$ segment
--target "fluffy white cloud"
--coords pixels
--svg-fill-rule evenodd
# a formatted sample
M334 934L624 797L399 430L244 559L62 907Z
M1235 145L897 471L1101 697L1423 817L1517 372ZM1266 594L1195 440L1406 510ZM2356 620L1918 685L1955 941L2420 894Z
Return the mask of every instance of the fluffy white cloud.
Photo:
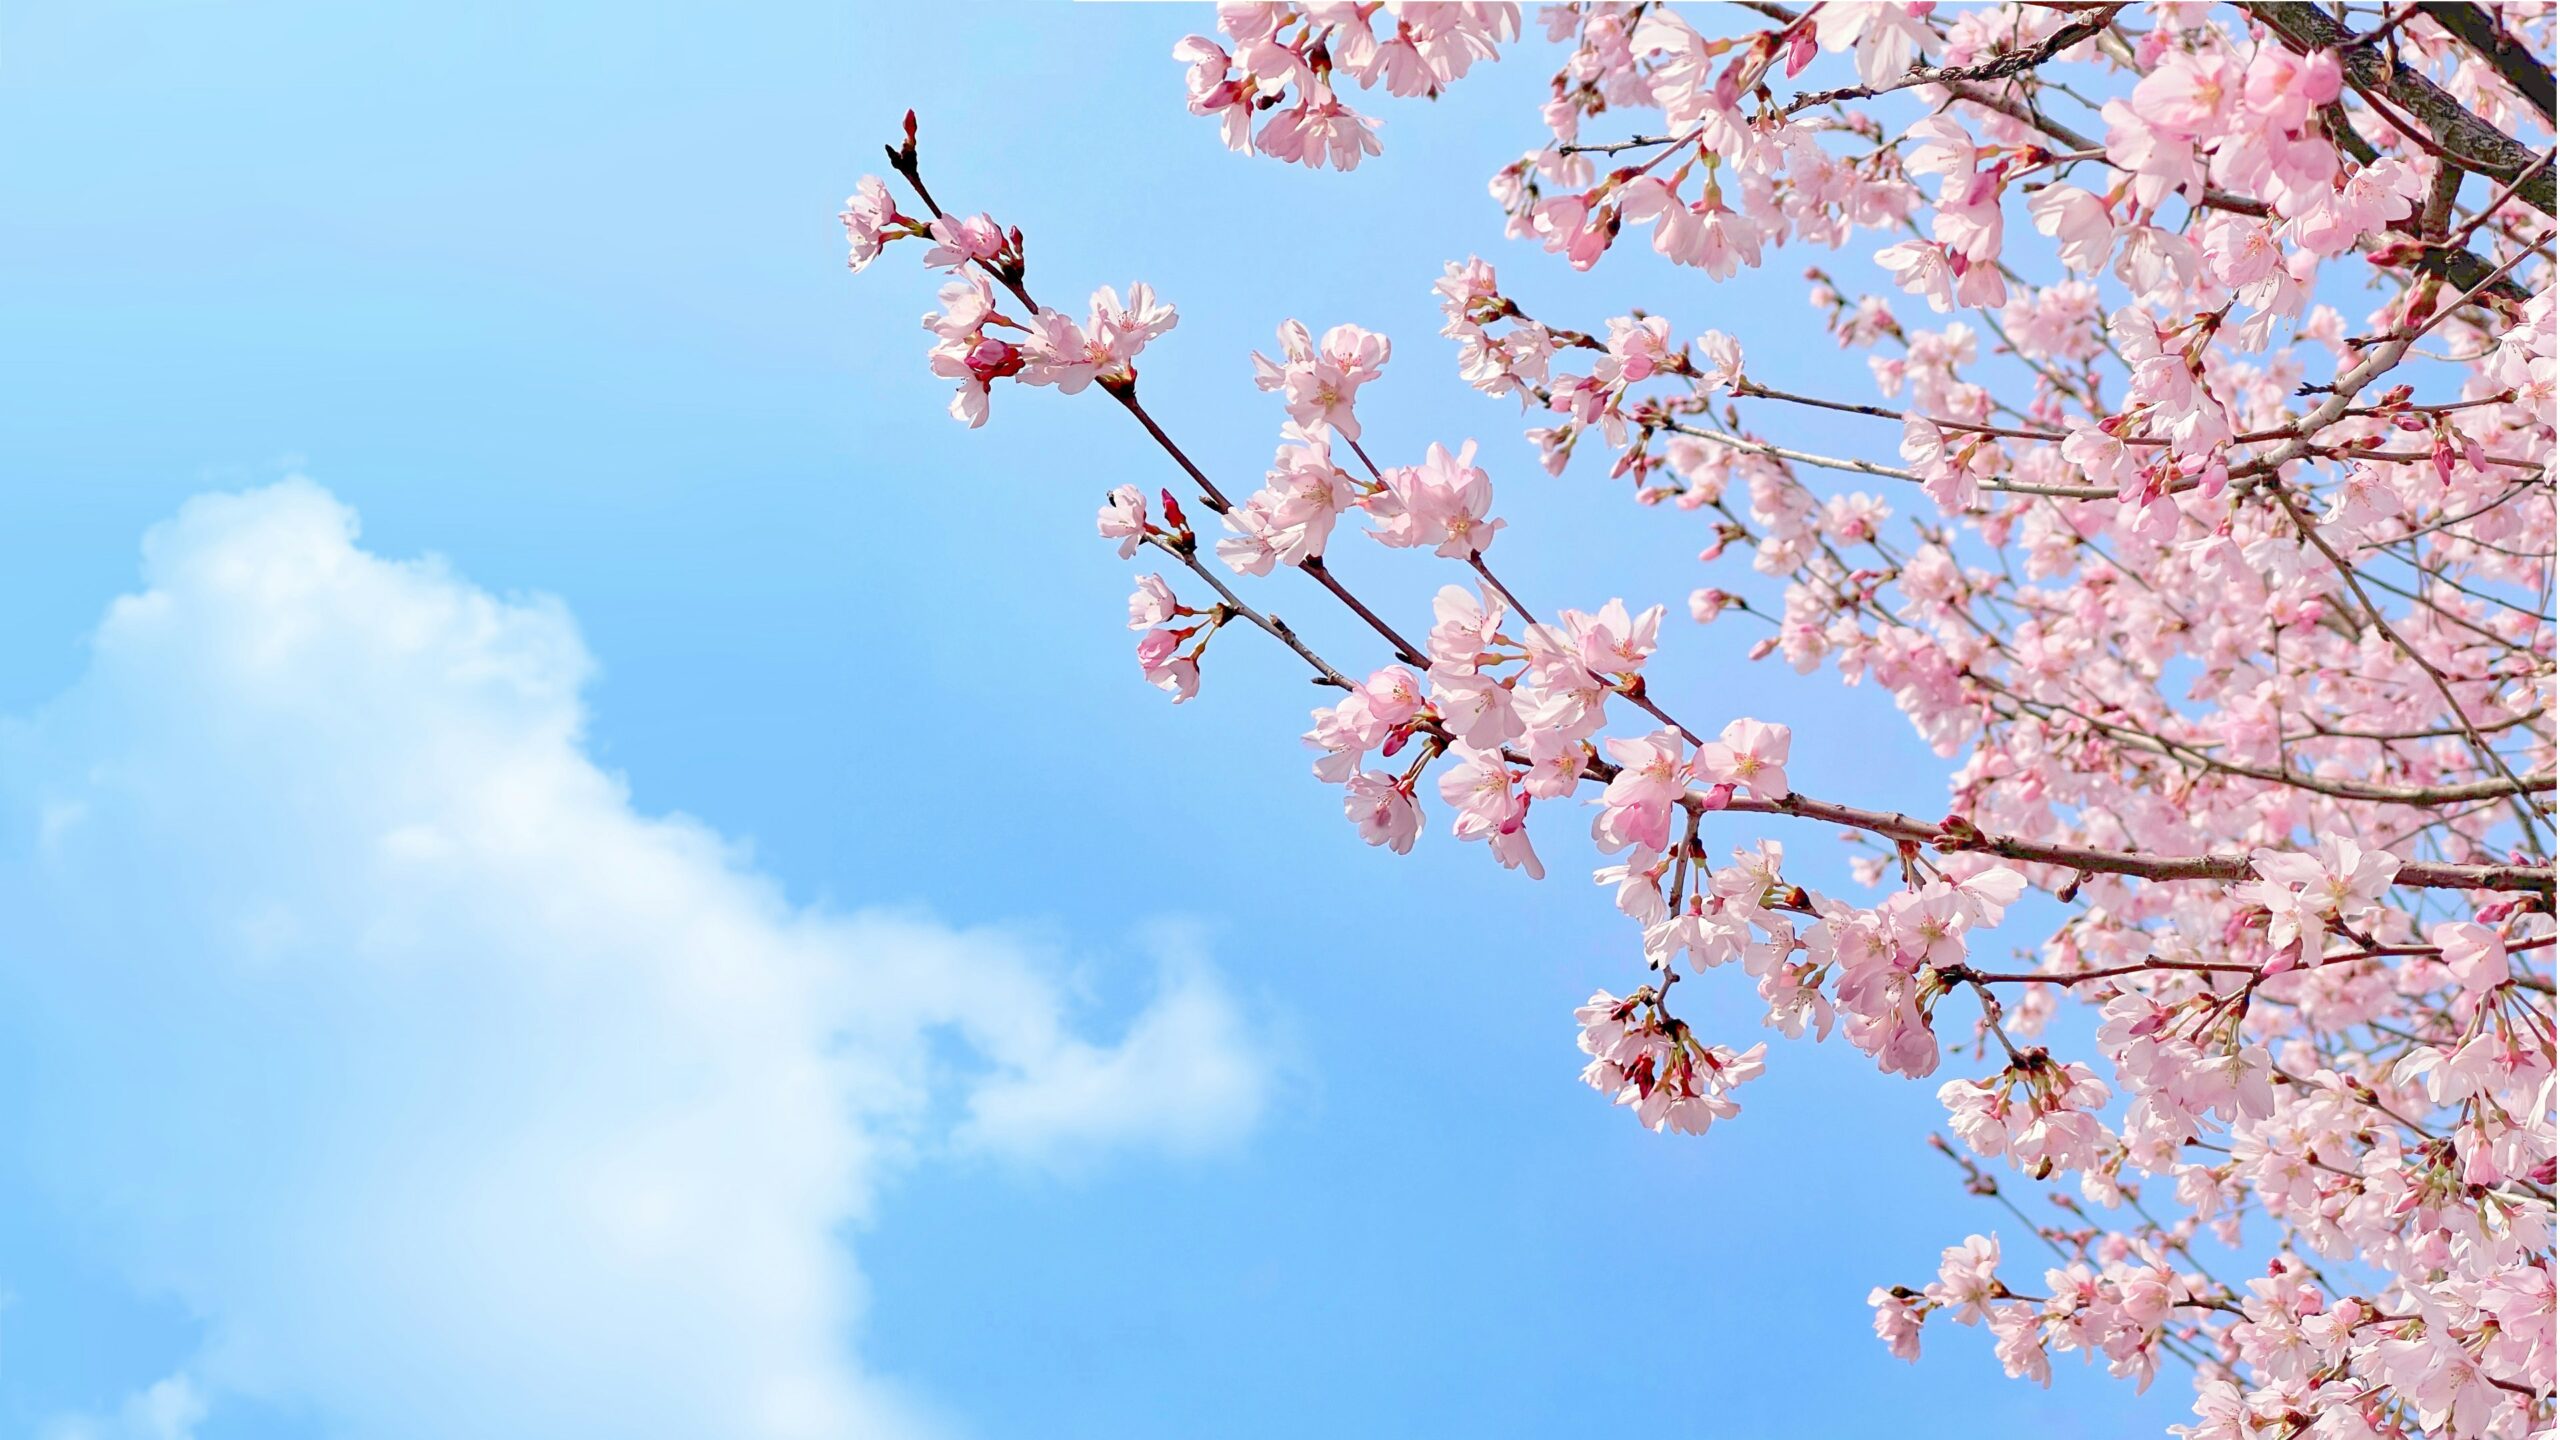
M1078 1036L1057 959L1017 936L896 914L830 914L794 906L705 825L643 814L583 749L581 689L591 663L559 604L492 598L433 561L392 562L358 548L349 510L297 481L250 494L201 497L145 540L146 588L111 607L86 672L59 700L0 734L0 993L46 1093L33 1143L38 1171L140 1286L177 1295L205 1321L202 1354L96 1432L180 1436L226 1392L269 1397L359 1437L902 1436L932 1427L852 1356L862 1288L844 1236L894 1166L946 1144L1048 1162L1124 1143L1205 1146L1250 1125L1264 1100L1264 1073L1232 1003L1196 958L1168 955L1160 995L1113 1044Z

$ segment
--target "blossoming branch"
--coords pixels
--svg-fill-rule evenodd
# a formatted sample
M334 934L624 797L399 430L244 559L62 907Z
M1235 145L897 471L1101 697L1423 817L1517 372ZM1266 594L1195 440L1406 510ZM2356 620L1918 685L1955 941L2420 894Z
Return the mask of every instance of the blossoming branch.
M1697 1133L1734 1117L1769 1048L1693 1029L1673 992L1708 971L1755 994L1782 1037L1844 1043L1911 1079L1971 1059L1938 1089L1965 1184L2009 1207L2023 1229L1965 1237L1926 1284L1873 1291L1878 1336L1912 1359L1931 1320L1986 1327L2008 1373L2041 1381L2073 1352L2143 1387L2169 1365L2195 1386L2194 1437L2528 1436L2554 1420L2553 1145L2554 528L2553 84L2548 6L1669 4L1549 5L1539 22L1557 61L1529 150L1491 181L1515 241L1584 272L1639 246L1720 283L1773 286L1780 255L1859 250L1887 283L1860 294L1833 261L1802 270L1812 310L1873 383L1866 396L1796 394L1753 368L1754 339L1643 312L1532 316L1483 258L1454 259L1434 283L1459 376L1531 417L1522 450L1467 441L1374 460L1362 437L1394 352L1385 334L1281 319L1274 348L1236 369L1271 398L1279 445L1258 484L1220 485L1141 398L1140 359L1177 317L1143 282L1062 311L1032 298L1020 231L942 206L927 185L914 122L843 212L855 270L908 240L948 279L925 328L956 419L982 426L1005 383L1100 391L1162 448L1176 483L1111 491L1096 526L1124 557L1161 556L1127 603L1141 675L1180 702L1197 693L1213 643L1241 625L1286 648L1332 694L1303 735L1361 839L1402 854L1440 811L1453 837L1536 879L1562 837L1588 834L1598 883L1630 923L1629 981L1576 1010L1585 1081L1654 1129ZM1522 41L1515 5L1221 4L1218 31L1174 44L1188 106L1235 151L1350 172L1384 143L1352 92L1431 98ZM1666 623L1764 626L1751 655L1884 695L1949 766L1946 814L1923 819L1829 796L1833 769L1773 719L1675 716L1647 681ZM1698 534L1709 582L1543 610L1502 579L1496 479L1524 456L1549 474L1602 469L1638 502L1628 519ZM1360 536L1447 572L1427 617L1364 601L1328 559ZM1866 837L1856 878L1881 898L1815 892L1789 875L1780 832L1802 820ZM1372 653L1330 659L1254 597L1308 584L1364 627ZM2033 889L2043 935L2018 969L1979 956ZM1762 817L1772 832L1716 861L1700 827L1715 812ZM1817 454L1770 434L1808 414L1845 438ZM2075 1057L2043 1042L2066 1004L2095 1038ZM2215 1274L2248 1243L2261 1273ZM2045 1185L2049 1220L2016 1207Z

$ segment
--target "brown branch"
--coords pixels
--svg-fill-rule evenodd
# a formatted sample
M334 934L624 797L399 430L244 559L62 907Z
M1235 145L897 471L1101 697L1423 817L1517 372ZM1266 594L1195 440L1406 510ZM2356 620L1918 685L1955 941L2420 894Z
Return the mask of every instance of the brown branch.
M2501 181L2517 181L2535 164L2537 153L2479 117L2427 77L2356 41L2360 38L2318 5L2289 0L2284 3L2250 3L2243 7L2295 52L2336 51L2346 80L2361 93L2381 97L2424 124L2449 158L2466 170ZM2518 198L2548 215L2555 214L2555 186L2548 171L2518 189Z
M2471 3L2419 3L2416 10L2488 64L2518 96L2534 107L2547 123L2555 119L2555 79L2553 71L2507 29L2499 16L2486 7Z
M2036 69L2064 50L2105 33L2122 4L2102 4L2084 17L2065 24L2037 44L1967 65L1930 69L1916 68L1894 82L1879 86L1857 85L1798 95L1785 104L1782 114L1791 115L1813 106L1876 96L1918 86L1932 84L1953 87L1976 81L1996 81Z

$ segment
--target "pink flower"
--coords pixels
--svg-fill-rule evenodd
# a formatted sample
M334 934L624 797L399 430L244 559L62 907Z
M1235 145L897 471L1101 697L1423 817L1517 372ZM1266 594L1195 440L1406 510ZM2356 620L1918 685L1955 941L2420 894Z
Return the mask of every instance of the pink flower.
M2009 1378L2027 1378L2049 1387L2051 1377L2050 1362L2040 1334L2041 1316L2036 1307L2025 1302L2009 1301L1990 1308L1989 1323L1995 1339L1995 1352Z
M1749 216L1714 202L1712 187L1709 196L1701 200L1697 241L1690 261L1717 280L1730 280L1740 267L1756 267L1760 264L1763 238L1761 225Z
M1609 319L1608 355L1617 362L1619 380L1631 384L1650 377L1670 359L1669 321L1659 316L1637 318L1622 316Z
M858 182L855 194L848 198L839 217L845 228L850 249L849 266L852 271L859 272L880 252L886 242L901 234L909 223L899 212L894 199L882 181L874 176L864 176Z
M1873 1322L1875 1332L1895 1358L1916 1362L1920 1354L1920 1340L1925 1312L1917 1297L1877 1287L1870 1292L1868 1302L1875 1312Z
M2495 929L2469 921L2450 921L2438 924L2429 931L2428 940L2441 949L2441 961L2465 990L2473 994L2486 994L2510 978L2507 948Z
M1617 230L1616 216L1605 208L1595 212L1584 195L1566 193L1541 202L1530 214L1531 229L1549 251L1565 255L1576 270L1589 270L1608 248Z
M1544 878L1544 867L1531 846L1524 826L1530 801L1514 789L1515 776L1499 753L1461 748L1456 763L1444 770L1439 781L1441 796L1457 811L1452 832L1463 840L1487 840L1497 860L1507 868L1523 869L1533 878Z
M1739 342L1719 330L1708 330L1696 342L1700 363L1699 387L1708 393L1734 393L1743 379L1743 353Z
M1944 246L1927 241L1910 240L1880 250L1874 258L1906 292L1922 295L1934 311L1945 313L1955 308L1956 275Z
M1966 926L1965 915L1951 888L1937 882L1923 891L1897 893L1882 907L1898 952L1920 966L1942 968L1961 963L1967 951L1963 936Z
M1522 782L1526 793L1539 798L1563 798L1575 793L1592 756L1588 745L1579 737L1554 728L1542 728L1528 734L1528 767Z
M1668 916L1668 908L1661 889L1668 862L1660 853L1639 846L1617 863L1595 868L1594 884L1613 888L1617 909L1649 930Z
M1129 629L1146 630L1189 612L1180 605L1174 593L1160 573L1138 577L1136 588L1128 599Z
M1376 771L1365 771L1351 778L1346 787L1345 816L1354 822L1363 841L1374 846L1384 846L1400 854L1409 852L1419 831L1420 811L1410 791L1391 775Z
M1727 725L1717 740L1701 745L1689 765L1690 774L1705 785L1748 785L1754 794L1765 799L1785 798L1789 793L1785 767L1791 744L1791 730L1786 726L1740 717Z
M2337 98L2341 90L2342 72L2337 53L2324 49L2304 56L2280 45L2261 46L2247 68L2243 92L2245 105L2257 117L2282 130L2303 130L2311 111Z
M2227 53L2208 51L2175 53L2135 85L2128 102L2132 112L2166 135L2195 136L2220 132L2238 99L2241 78Z
M1256 147L1268 156L1321 169L1328 163L1345 172L1354 169L1362 158L1381 153L1375 121L1352 110L1335 99L1329 89L1318 87L1317 93L1293 108L1275 112L1256 139Z
M1630 676L1638 673L1656 648L1663 607L1656 605L1631 618L1622 600L1611 598L1599 612L1588 614L1574 610L1562 611L1560 618L1576 645L1576 654L1582 665L1600 676Z
M2080 274L2094 275L2103 269L2114 246L2115 227L2106 202L2084 190L2061 184L2050 184L2037 191L2026 204L2036 231L2057 241L2061 263Z
M2138 493L2142 483L2141 457L2138 451L2102 425L2090 425L2073 430L2060 446L2060 457L2075 467L2090 483L2114 488L2128 496Z
M930 221L927 232L934 243L922 258L927 267L948 269L957 272L973 262L983 264L996 258L1004 249L1005 237L1001 227L989 215L983 213L964 219L945 216Z
M1179 319L1175 306L1158 300L1150 284L1140 281L1130 284L1127 303L1123 305L1117 292L1107 285L1095 291L1091 298L1087 330L1103 342L1112 358L1124 363L1133 360L1146 344L1176 328Z
M1219 118L1223 142L1229 150L1241 153L1249 151L1253 103L1253 92L1230 75L1230 57L1226 51L1207 37L1192 35L1177 43L1172 57L1186 63L1187 106L1192 114Z
M1133 556L1150 528L1147 501L1142 492L1132 485L1122 485L1112 490L1097 515L1097 532L1101 538L1120 540L1118 555L1124 560Z
M1361 688L1371 714L1389 726L1400 726L1413 719L1423 709L1424 700L1421 682L1410 671L1400 666L1389 666L1374 672Z
M2386 156L2353 171L2337 189L2297 215L2290 226L2297 242L2320 255L2338 255L2352 249L2359 239L2407 216L2426 193L2428 181L2414 166Z
M1089 337L1074 321L1056 310L1043 308L1033 318L1031 333L1022 348L1025 359L1021 378L1029 384L1054 386L1065 394L1076 394L1115 363L1108 346L1099 336Z
M1021 351L1009 342L986 336L982 328L996 315L992 289L985 275L973 273L943 286L939 294L943 312L924 316L923 326L939 338L928 354L928 368L935 375L960 382L949 408L954 417L976 429L987 418L990 382L1020 372L1026 361Z
M1985 863L1971 875L1956 881L1954 888L1956 904L1973 927L1987 928L1999 925L2008 907L2016 903L2028 887L2025 877L2016 871L1996 863Z
M1291 320L1279 328L1283 361L1275 363L1257 352L1252 358L1259 388L1282 392L1292 422L1310 435L1327 428L1356 441L1361 431L1353 409L1360 386L1380 375L1391 349L1387 339L1353 325L1338 325L1327 332L1320 350L1301 323Z
M1729 606L1741 598L1723 590L1709 587L1693 590L1689 598L1688 606L1692 619L1699 623L1711 623Z
M1994 1299L2003 1292L1997 1273L2001 1255L1997 1237L1972 1235L1960 1245L1944 1248L1937 1280L1926 1287L1923 1293L1931 1304L1946 1311L1959 1324L1972 1325L1985 1318Z
M1676 264L1697 265L1704 258L1706 235L1700 216L1672 192L1668 184L1659 176L1644 176L1628 183L1619 193L1619 211L1628 221L1655 221L1653 249Z
M1395 725L1377 714L1367 689L1355 689L1332 706L1312 711L1312 728L1302 737L1308 745L1327 753L1314 767L1315 776L1331 783L1349 783L1357 774L1366 752L1384 743Z
M1155 629L1141 637L1137 653L1142 672L1149 683L1172 694L1178 705L1197 694L1199 679L1196 657L1178 654L1180 644L1188 632Z
M1669 848L1670 809L1687 791L1687 781L1682 765L1685 748L1678 731L1666 727L1642 738L1607 740L1605 748L1622 769L1608 784L1602 796L1603 810L1594 828L1595 839L1604 850L1618 850L1635 843L1660 852Z
M1698 1042L1683 1024L1668 1020L1639 997L1622 999L1601 990L1575 1012L1581 1050L1593 1057L1582 1073L1586 1083L1612 1096L1616 1104L1633 1108L1640 1123L1653 1130L1703 1134L1716 1119L1732 1118L1740 1108L1729 1096L1735 1088L1764 1072L1765 1044L1742 1052Z
M1506 606L1497 596L1483 592L1472 594L1457 585L1445 585L1434 595L1433 610L1435 622L1426 644L1436 670L1443 667L1472 673L1501 638L1500 628Z
M2263 849L2252 852L2251 867L2262 879L2235 887L2235 896L2262 905L2270 915L2268 945L2280 949L2298 940L2303 963L2315 962L2325 950L2327 925L2338 920L2354 921L2379 901L2399 871L2401 860L2387 852L2367 850L2351 838L2334 835L2321 839L2314 854Z
M2084 1170L2098 1164L2111 1137L2093 1112L2108 1101L2111 1091L2089 1068L2074 1062L2055 1062L2036 1050L2023 1062L2014 1062L1990 1081L1952 1080L1941 1087L1937 1097L1950 1113L1952 1130L1977 1154L2008 1158L2031 1178L2043 1178L2057 1169Z
M1375 533L1382 543L1399 548L1432 545L1439 556L1461 560L1485 550L1505 522L1486 518L1490 502L1490 477L1473 463L1477 445L1470 439L1455 456L1434 442L1422 466L1392 469L1384 473L1385 492L1369 499L1367 509L1380 523Z
M1923 20L1929 6L1880 2L1876 3L1828 3L1814 13L1816 38L1823 49L1836 51L1854 48L1857 73L1863 86L1882 87L1892 84L1920 58L1936 52L1942 42Z

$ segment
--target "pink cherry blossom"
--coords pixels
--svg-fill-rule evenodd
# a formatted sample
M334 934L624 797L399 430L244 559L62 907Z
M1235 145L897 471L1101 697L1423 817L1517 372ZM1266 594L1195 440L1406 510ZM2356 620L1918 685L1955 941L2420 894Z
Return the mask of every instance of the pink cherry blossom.
M1151 528L1147 503L1143 493L1132 485L1122 485L1112 490L1097 515L1097 532L1102 538L1119 540L1118 554L1121 559L1131 558Z
M1729 723L1717 740L1699 746L1689 766L1690 774L1703 785L1748 785L1756 796L1771 799L1784 798L1789 792L1785 767L1791 745L1791 733L1788 727L1741 717Z
M1200 680L1196 654L1183 654L1179 648L1187 632L1153 628L1141 637L1138 649L1139 664L1147 682L1172 694L1177 704L1194 697L1197 693Z
M959 271L973 264L982 264L997 258L1005 248L1005 233L990 215L982 214L967 218L939 217L929 222L928 233L933 243L923 255L923 263L929 267Z
M885 183L875 176L863 176L840 215L849 243L849 268L858 273L879 254L885 243L903 233L908 222L900 212Z
M1143 630L1162 625L1179 615L1186 613L1169 585L1159 573L1138 577L1136 587L1129 599L1129 629Z
M1491 496L1490 481L1485 471L1473 463L1477 446L1470 440L1455 454L1434 442L1422 465L1389 470L1383 478L1383 491L1366 502L1368 510L1379 523L1375 532L1381 543L1402 548L1429 546L1444 558L1464 558L1484 551L1506 522L1488 517Z
M1209 438L1139 381L1142 348L1180 343L1206 376L1220 363L1143 284L1053 311L1018 233L925 202L913 133L844 209L855 268L908 236L949 277L926 361L973 425L1008 381L1107 399L1169 463L1162 481L1112 491L1098 534L1173 562L1128 598L1146 678L1187 699L1209 643L1257 644L1322 687L1303 738L1364 841L1409 850L1431 784L1458 840L1529 880L1587 823L1625 983L1576 1010L1586 1082L1653 1131L1695 1133L1731 1119L1765 1052L1710 1042L1685 1017L1757 1020L1797 1044L1845 1043L1884 1077L1938 1078L1951 1183L2015 1206L2036 1235L1966 1240L1925 1287L1871 1291L1875 1334L1908 1360L1930 1315L1981 1325L2004 1372L2042 1384L2071 1355L2138 1389L2194 1372L2192 1436L2442 1434L2523 1440L2554 1420L2550 957L2554 784L2551 458L2560 381L2547 124L2522 57L2549 50L2548 7L1945 6L1834 1L1796 8L1552 6L1519 135L1483 150L1511 256L1452 257L1428 283L1454 372L1554 484L1509 508L1549 519L1490 554L1499 435L1387 454L1425 423L1379 332L1288 324L1252 373L1287 417L1259 487L1231 479L1236 437ZM1220 6L1217 33L1178 44L1186 104L1232 148L1344 170L1380 152L1379 92L1399 134L1435 123L1427 104L1520 39L1514 6L1325 4ZM1698 705L1802 706L1759 662L1847 686L1824 735L1906 725L1917 747L1791 777L1787 726L1737 719L1703 744ZM1614 516L1633 527L1597 610L1540 593ZM1475 974L1502 935L1461 908L1414 957L1442 974ZM1264 208L1359 236L1378 175ZM1058 218L1144 258L1170 231L1143 213ZM1663 653L1659 601L1685 595L1712 651ZM1803 325L1749 332L1778 275L1802 275ZM1394 554L1335 564L1337 525L1354 508ZM1321 291L1334 263L1311 241L1294 270L1245 278ZM1823 1243L1818 1188L1783 1166L1753 1183L1805 1188L1807 1244ZM1635 584L1664 552L1716 573ZM1787 829L1853 843L1780 849Z
M1410 852L1420 827L1420 811L1410 790L1393 777L1379 771L1366 771L1352 777L1346 787L1345 811L1367 844L1387 847L1400 854Z

